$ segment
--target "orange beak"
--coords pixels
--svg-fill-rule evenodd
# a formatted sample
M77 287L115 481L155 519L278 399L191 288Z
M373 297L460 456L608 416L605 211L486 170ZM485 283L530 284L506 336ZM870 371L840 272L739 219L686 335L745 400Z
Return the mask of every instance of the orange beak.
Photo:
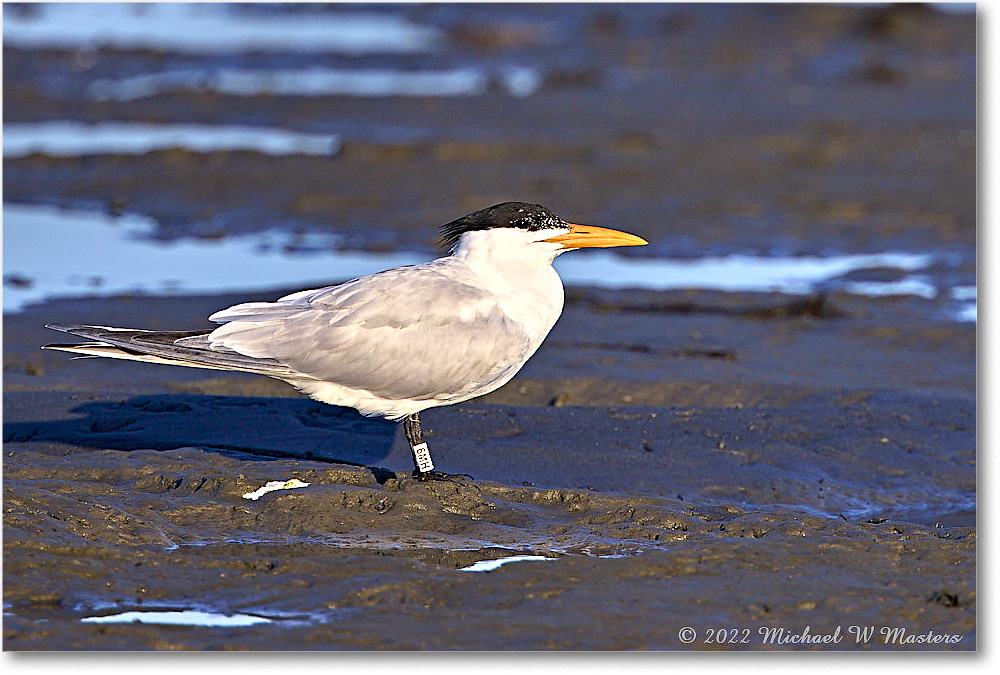
M648 245L647 241L635 235L611 229L594 226L569 224L571 229L569 233L561 234L544 240L544 241L561 244L563 248L606 247L629 246Z

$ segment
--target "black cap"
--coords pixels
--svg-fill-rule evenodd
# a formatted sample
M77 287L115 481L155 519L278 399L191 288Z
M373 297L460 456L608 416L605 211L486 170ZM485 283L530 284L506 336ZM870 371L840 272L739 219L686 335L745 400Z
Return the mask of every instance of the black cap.
M518 202L504 202L472 213L441 226L441 245L450 250L456 245L463 234L470 231L498 228L516 228L530 230L537 230L557 228L568 228L568 224L541 205Z

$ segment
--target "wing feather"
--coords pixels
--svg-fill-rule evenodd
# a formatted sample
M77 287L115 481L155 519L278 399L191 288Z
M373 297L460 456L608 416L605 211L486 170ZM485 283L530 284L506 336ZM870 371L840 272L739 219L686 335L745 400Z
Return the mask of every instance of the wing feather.
M489 292L462 282L451 268L433 263L391 270L336 286L293 294L273 303L247 303L219 311L210 319L225 323L207 336L212 349L226 348L251 357L276 359L300 373L386 398L461 400L516 372L533 350L532 339L520 325L508 318Z

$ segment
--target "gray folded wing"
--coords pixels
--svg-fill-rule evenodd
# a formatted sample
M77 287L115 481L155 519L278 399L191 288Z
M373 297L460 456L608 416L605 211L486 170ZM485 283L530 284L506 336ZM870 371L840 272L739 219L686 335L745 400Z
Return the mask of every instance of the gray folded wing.
M414 399L463 400L517 371L536 346L524 330L501 311L494 295L458 280L450 268L433 263L387 271L338 286L293 294L273 303L246 303L218 312L210 319L225 323L209 335L182 339L181 344L206 340L210 349L231 351L253 359L285 365L295 373L365 391L388 399Z

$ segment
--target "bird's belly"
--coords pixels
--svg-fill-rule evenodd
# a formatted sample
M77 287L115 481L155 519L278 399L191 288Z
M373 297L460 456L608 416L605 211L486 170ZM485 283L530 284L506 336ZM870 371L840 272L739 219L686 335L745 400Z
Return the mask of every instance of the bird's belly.
M348 385L311 378L292 378L285 380L315 399L328 404L351 407L366 415L377 415L397 420L413 413L430 408L458 403L492 392L511 380L535 351L536 347L527 349L513 359L508 352L495 358L473 358L450 366L439 364L439 371L422 370L418 373L402 373L391 382L383 382L376 386L365 384ZM430 367L434 363L424 363Z

